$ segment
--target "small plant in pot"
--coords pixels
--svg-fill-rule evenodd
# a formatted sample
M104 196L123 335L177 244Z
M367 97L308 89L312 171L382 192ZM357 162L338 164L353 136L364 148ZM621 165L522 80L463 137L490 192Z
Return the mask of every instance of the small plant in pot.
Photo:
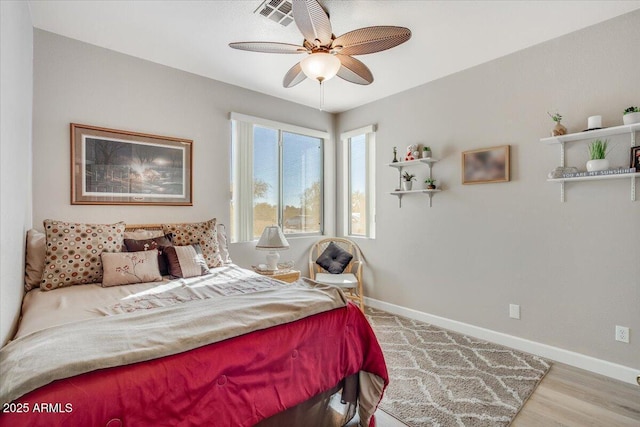
M563 116L557 112L554 114L549 113L551 112L547 112L547 113L556 124L551 133L553 135L551 136L556 136L565 135L567 132L567 128L561 123Z
M402 176L403 180L402 185L403 183L403 190L406 191L410 191L412 188L412 183L415 179L415 175L405 171Z
M431 158L431 154L432 155L430 147L426 146L423 148L422 158Z
M608 140L604 140L596 139L588 146L590 159L586 165L588 172L596 171L600 171L609 169L609 162L606 158L608 145Z
M427 178L426 180L425 178L425 184L427 184L427 189L430 190L434 190L436 189L436 185L435 184L436 180L431 178Z
M623 123L626 125L634 124L636 123L640 123L640 108L638 107L632 106L624 110L623 117Z

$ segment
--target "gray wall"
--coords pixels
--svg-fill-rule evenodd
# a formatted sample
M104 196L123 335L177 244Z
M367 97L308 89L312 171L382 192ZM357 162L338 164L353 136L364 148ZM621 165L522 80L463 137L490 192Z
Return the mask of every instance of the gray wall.
M49 218L87 222L110 222L122 220L128 223L149 223L204 220L214 217L229 225L229 200L230 130L229 113L233 111L333 133L333 115L317 110L122 54L40 30L35 30L34 119L34 179L33 214L35 228L42 228L42 220ZM70 180L69 161L70 152L69 127L70 122L193 139L194 173L193 207L86 206L70 205L69 184ZM325 148L327 187L326 212L335 212L333 143L329 142ZM233 244L232 254L237 264L247 267L264 258L264 253L255 251L255 243ZM296 260L300 267L313 238L291 239L291 250L282 254L282 260ZM333 215L329 214L325 226L330 233L334 230Z
M561 111L571 132L584 130L589 115L602 114L605 127L622 124L622 109L640 103L638 43L640 39L640 11L623 16L350 111L339 116L338 132L377 122L377 240L358 240L368 261L366 291L372 298L577 352L640 369L640 190L637 202L630 202L630 181L604 181L567 185L567 203L559 203L560 185L545 182L547 173L559 164L559 147L540 144L539 138L548 136L553 124L545 111ZM393 145L402 152L409 143L427 143L442 161L434 166L434 176L445 191L435 196L430 210L425 196L405 197L399 210L397 198L386 194L397 186L398 173L384 164L391 162ZM504 144L511 144L512 178L510 183L461 186L461 151ZM629 165L630 136L615 139L610 158L613 166ZM567 164L583 167L587 157L586 142L570 147ZM631 327L631 345L614 341L615 324ZM508 318L508 303L521 304L522 320ZM416 168L420 184L427 172Z
M27 3L2 1L0 5L0 197L1 216L0 223L0 347L9 339L19 316L23 289L25 234L31 226L31 167L32 121L33 67L33 36L31 18Z

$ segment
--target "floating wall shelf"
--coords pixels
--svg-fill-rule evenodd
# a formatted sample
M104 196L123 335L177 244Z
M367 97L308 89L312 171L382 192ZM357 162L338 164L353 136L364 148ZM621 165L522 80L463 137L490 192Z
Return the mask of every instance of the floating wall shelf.
M565 144L580 141L584 141L613 136L629 134L631 137L631 147L636 146L636 132L640 132L640 123L619 126L558 136L539 139L541 143L555 145L560 144L560 166L565 167ZM547 182L555 182L561 184L561 202L565 202L565 183L570 182L596 181L600 180L623 179L630 179L631 183L631 201L636 201L636 179L640 176L640 172L632 173L609 175L590 176L566 178L548 179Z
M430 158L423 158L410 161L397 162L388 164L388 166L398 169L399 175L399 187L402 188L402 172L405 167L407 167L425 164L429 167L429 178L432 178L432 168L434 164L438 162L438 159ZM419 194L427 194L429 198L429 207L432 207L432 198L434 194L443 191L439 189L428 190L430 189L421 189L406 191L401 190L390 192L389 194L397 196L399 200L399 207L402 208L402 198L404 195Z

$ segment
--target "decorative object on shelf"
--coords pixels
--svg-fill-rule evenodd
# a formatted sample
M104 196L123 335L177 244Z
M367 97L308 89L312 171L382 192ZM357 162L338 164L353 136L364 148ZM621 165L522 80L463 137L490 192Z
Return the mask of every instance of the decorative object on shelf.
M270 251L266 256L266 269L274 271L278 269L278 261L280 256L277 250L284 250L289 249L289 245L279 226L266 226L256 246L256 249Z
M574 174L578 173L578 169L575 167L565 167L559 166L561 167L556 167L553 171L549 172L548 177L549 179L553 179L562 178L566 176L564 175L570 174Z
M568 172L563 174L560 178L566 179L569 178L575 178L594 177L601 176L622 175L626 174L635 173L635 169L631 168L620 168L616 169L611 169L596 171ZM557 179L556 177L551 179Z
M592 116L588 117L588 125L586 131L596 130L602 128L602 116L600 115L594 115L596 116Z
M430 147L426 146L423 147L422 157L426 159L427 158L431 158L431 154L432 155Z
M435 184L436 180L431 178L427 178L426 180L425 178L425 184L427 184L427 189L430 190L434 190L436 189L436 185Z
M628 125L638 123L640 123L640 108L633 106L630 107L624 110L623 119L623 121L624 125Z
M588 146L590 159L586 165L588 172L597 171L601 171L609 169L609 162L606 158L608 145L608 140L604 140L596 139Z
M563 125L561 124L562 116L562 115L557 112L554 114L547 112L547 113L552 119L556 124L552 130L551 135L554 136L565 135L567 132L567 128Z
M635 171L640 172L640 146L636 146L631 148L630 168L635 169Z
M510 179L510 145L493 147L466 151L462 153L462 178L463 184L476 184L487 183L508 182Z
M418 147L416 144L412 144L407 147L407 152L404 161L409 161L416 160L416 155L415 157L414 152L417 152Z
M397 155L397 148L395 145L393 148L393 157L394 155L392 162L392 163L396 163L398 162Z
M84 125L71 123L71 205L171 205L192 206L192 140Z
M411 191L412 189L412 183L415 179L415 175L405 171L402 176L403 180L402 184L403 186L403 190L406 191Z

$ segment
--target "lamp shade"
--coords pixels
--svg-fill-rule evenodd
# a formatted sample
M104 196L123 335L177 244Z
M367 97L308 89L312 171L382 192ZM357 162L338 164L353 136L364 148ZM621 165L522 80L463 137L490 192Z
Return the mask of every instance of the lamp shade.
M300 64L305 75L311 79L320 81L321 82L331 79L337 74L341 66L341 62L335 55L321 52L311 54L302 60Z
M267 250L274 250L278 249L281 250L285 249L289 249L289 245L286 239L279 226L266 226L256 246L256 249Z

